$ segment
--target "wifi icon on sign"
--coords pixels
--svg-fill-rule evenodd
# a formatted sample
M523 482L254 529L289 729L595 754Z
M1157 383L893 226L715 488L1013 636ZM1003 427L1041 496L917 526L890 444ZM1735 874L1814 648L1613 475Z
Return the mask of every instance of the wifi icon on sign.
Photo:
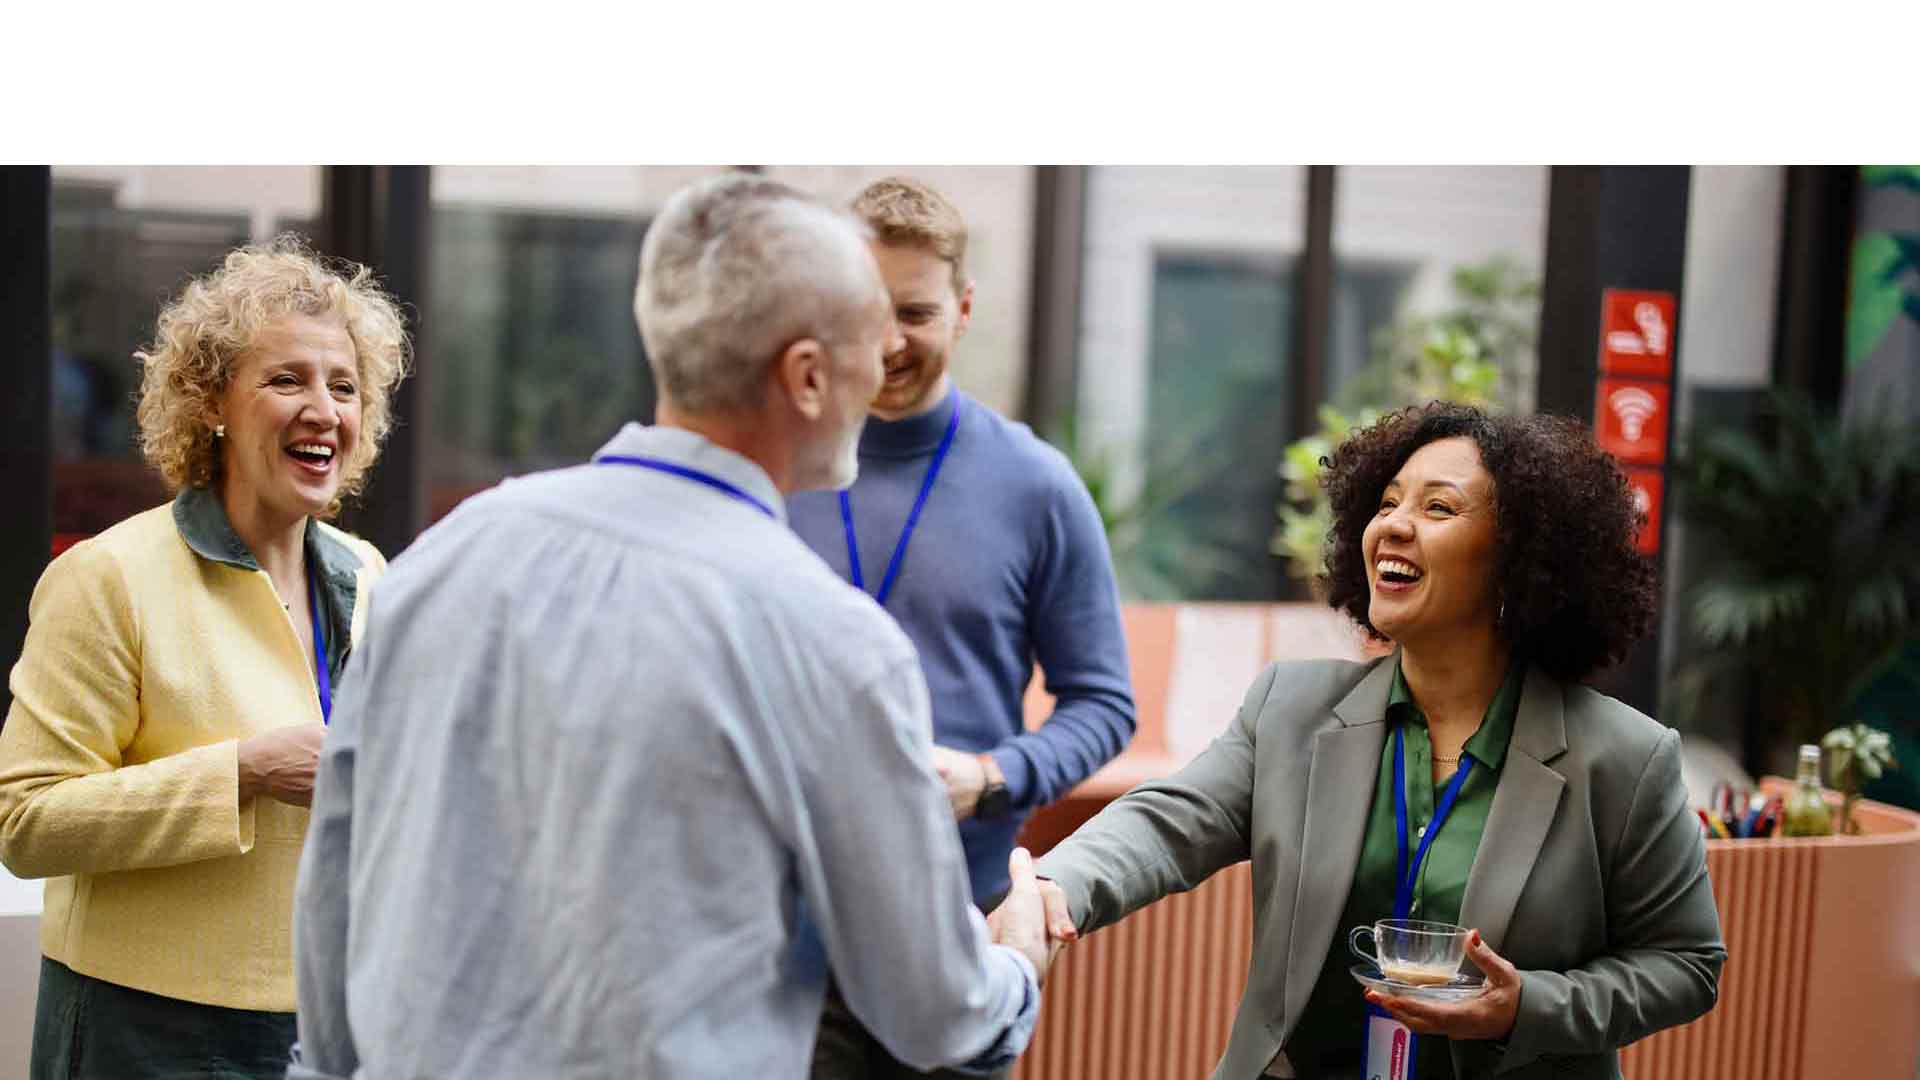
M1658 408L1658 403L1654 396L1645 389L1630 386L1614 390L1607 398L1608 406L1618 419L1622 436L1630 442L1637 441L1641 438L1647 422Z

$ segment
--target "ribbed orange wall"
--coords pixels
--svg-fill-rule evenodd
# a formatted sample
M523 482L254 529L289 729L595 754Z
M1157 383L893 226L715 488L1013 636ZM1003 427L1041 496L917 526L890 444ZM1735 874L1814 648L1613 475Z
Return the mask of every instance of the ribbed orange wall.
M1748 841L1767 844L1769 849L1732 850L1733 842L1714 842L1707 860L1730 957L1722 975L1720 1003L1708 1017L1684 1027L1661 1032L1623 1051L1622 1069L1629 1077L1741 1077L1747 1080L1788 1080L1802 1075L1805 1017L1798 1000L1807 984L1814 911L1812 901L1817 862L1815 846L1802 842Z
M1252 945L1251 864L1242 863L1218 874L1192 892L1167 898L1069 948L1057 962L1046 985L1039 1027L1031 1047L1013 1072L1016 1080L1169 1080L1205 1077L1219 1060L1244 986Z

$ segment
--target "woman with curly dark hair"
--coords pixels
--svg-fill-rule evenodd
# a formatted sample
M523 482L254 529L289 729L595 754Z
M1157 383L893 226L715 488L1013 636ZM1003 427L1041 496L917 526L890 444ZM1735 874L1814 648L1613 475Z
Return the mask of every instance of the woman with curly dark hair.
M1252 859L1256 921L1249 980L1217 1078L1395 1076L1399 1077L1617 1077L1619 1047L1710 1010L1725 957L1697 819L1687 809L1677 733L1580 683L1624 656L1652 619L1655 575L1633 546L1639 518L1623 475L1578 422L1546 416L1506 417L1437 402L1397 412L1354 434L1325 462L1334 521L1328 539L1329 601L1395 650L1375 662L1312 661L1274 664L1254 683L1230 728L1176 776L1142 785L1115 802L1041 860L1057 936L1093 931L1240 860ZM1348 930L1393 918L1465 928L1453 933L1403 935L1439 947L1437 973L1352 967ZM1476 969L1447 983L1463 953Z

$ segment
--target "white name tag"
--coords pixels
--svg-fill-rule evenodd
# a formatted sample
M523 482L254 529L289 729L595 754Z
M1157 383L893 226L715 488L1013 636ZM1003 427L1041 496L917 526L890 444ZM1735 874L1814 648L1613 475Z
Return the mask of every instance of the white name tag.
M1375 1015L1370 1012L1367 1019L1364 1065L1365 1080L1409 1080L1412 1074L1413 1050L1413 1034L1407 1026L1387 1015Z

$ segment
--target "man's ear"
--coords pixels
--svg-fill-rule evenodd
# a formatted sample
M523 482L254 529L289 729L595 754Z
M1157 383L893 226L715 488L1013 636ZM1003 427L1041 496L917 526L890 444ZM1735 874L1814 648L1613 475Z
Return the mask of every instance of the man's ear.
M974 290L974 282L969 278L964 284L959 294L955 334L955 341L959 340L965 333L970 323Z
M831 379L830 356L822 342L812 338L803 338L788 345L773 363L773 376L777 389L785 395L797 413L809 421L819 420L826 413Z

